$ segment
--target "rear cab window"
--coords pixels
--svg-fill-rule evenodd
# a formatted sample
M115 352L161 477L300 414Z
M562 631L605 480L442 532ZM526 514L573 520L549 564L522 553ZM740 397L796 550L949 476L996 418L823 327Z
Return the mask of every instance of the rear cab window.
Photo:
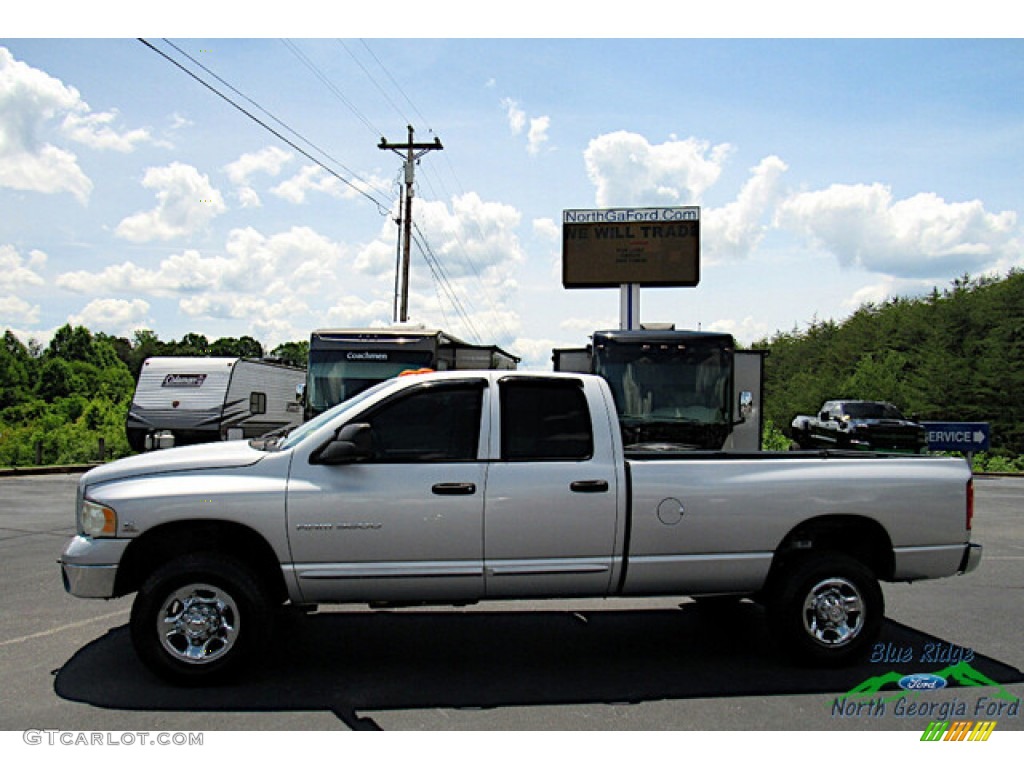
M509 378L500 381L501 433L500 458L504 461L588 461L594 456L594 432L587 400L580 379Z

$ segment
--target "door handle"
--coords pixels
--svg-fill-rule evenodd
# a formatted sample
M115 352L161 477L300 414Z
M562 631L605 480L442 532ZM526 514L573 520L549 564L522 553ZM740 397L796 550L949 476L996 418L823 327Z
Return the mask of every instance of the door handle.
M465 483L454 482L450 483L439 483L432 486L432 493L436 495L472 495L476 492L476 487L474 483Z
M575 481L570 484L570 490L577 493L606 493L609 489L609 485L607 481L603 480L589 480L585 481Z

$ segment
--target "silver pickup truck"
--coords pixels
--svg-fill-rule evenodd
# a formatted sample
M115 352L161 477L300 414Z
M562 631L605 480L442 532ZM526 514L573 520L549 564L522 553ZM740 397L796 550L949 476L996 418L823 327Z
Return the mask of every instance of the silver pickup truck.
M239 669L266 645L278 607L285 603L458 604L500 599L651 596L752 597L764 603L770 623L783 647L814 663L843 664L865 651L880 631L884 608L879 581L912 581L969 572L979 564L981 547L970 542L973 502L970 470L962 459L870 454L678 452L624 447L609 386L597 376L488 371L408 375L384 382L302 425L286 436L171 449L117 461L82 475L77 498L77 532L60 559L66 590L79 597L110 598L136 592L129 625L136 652L152 671L178 682L203 682Z

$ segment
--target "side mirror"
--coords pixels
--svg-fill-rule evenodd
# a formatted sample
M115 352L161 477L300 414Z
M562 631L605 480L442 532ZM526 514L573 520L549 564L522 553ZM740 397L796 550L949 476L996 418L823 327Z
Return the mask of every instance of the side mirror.
M333 440L326 444L314 454L310 458L311 463L330 465L352 464L370 458L373 454L371 426L365 423L344 425Z

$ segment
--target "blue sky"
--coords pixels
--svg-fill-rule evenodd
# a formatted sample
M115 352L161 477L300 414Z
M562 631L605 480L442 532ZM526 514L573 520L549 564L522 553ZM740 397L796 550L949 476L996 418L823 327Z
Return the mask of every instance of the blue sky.
M380 24L343 38L305 36L244 38L153 37L148 40L315 155L338 175L331 175L128 34L96 40L47 35L31 24L23 37L0 37L0 326L42 340L66 321L122 336L147 327L166 340L194 331L210 337L252 335L268 346L305 337L316 327L377 325L391 322L400 157L376 146L382 137L401 143L412 123L418 141L440 138L445 149L425 155L416 169L414 215L420 238L448 277L439 285L419 248L413 249L410 319L521 354L529 367L547 367L552 346L582 345L591 330L619 325L618 290L564 290L560 283L560 222L563 209L696 204L702 208L702 280L696 288L644 289L641 319L732 332L744 343L825 318L843 319L864 302L925 292L962 274L1001 274L1024 265L1021 213L1024 209L1024 41L993 39L605 39L447 37L436 20L428 38L387 38Z

